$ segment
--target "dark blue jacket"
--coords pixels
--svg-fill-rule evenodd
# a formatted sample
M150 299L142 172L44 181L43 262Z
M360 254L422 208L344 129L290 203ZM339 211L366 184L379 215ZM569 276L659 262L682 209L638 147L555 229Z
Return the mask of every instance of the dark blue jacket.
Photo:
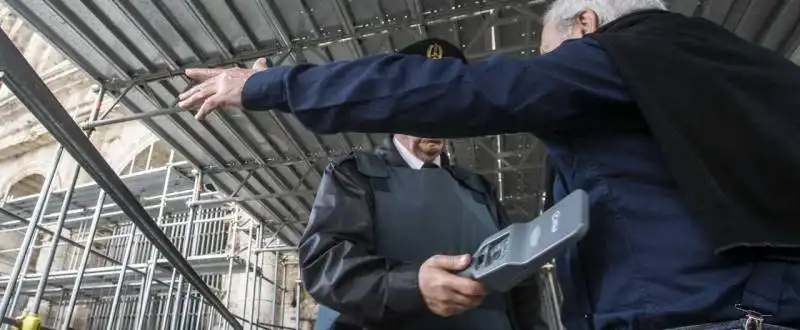
M626 86L606 52L592 39L571 40L547 55L517 59L498 55L468 66L456 60L427 61L423 56L380 55L322 66L304 65L274 68L253 76L245 85L243 96L244 107L253 110L275 109L291 113L316 133L356 132L390 132L449 138L525 132L534 134L547 145L561 175L555 188L557 200L578 187L591 194L592 226L586 238L558 259L557 268L564 295L563 320L569 329L606 328L659 328L740 318L743 314L733 306L743 300L747 288L767 292L764 299L781 303L769 321L790 325L800 323L800 266L782 263L761 267L763 263L744 258L731 258L714 255L714 248L701 231L665 166L665 161ZM767 278L757 283L747 281L754 278Z

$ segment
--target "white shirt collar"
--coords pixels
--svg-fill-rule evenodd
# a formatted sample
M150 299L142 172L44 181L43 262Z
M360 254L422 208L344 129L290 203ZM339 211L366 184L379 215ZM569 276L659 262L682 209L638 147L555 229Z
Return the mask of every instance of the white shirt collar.
M393 142L400 155L408 165L410 168L420 170L424 164L424 162L414 155L403 145L393 136ZM434 163L439 166L441 166L441 156L437 156L434 160Z

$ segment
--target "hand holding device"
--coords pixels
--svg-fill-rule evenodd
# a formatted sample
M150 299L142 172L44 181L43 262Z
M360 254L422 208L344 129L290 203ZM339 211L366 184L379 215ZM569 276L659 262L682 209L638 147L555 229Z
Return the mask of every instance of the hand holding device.
M513 224L486 239L472 256L472 261L469 267L457 275L476 280L493 291L506 292L534 274L541 267L567 248L581 239L588 232L589 220L589 208L588 195L582 190L577 190L530 222Z
M431 311L440 316L447 317L462 313L481 304L485 295L483 284L471 279L457 276L454 272L462 271L470 265L470 255L455 256L435 255L424 262L419 271L419 287L426 304Z

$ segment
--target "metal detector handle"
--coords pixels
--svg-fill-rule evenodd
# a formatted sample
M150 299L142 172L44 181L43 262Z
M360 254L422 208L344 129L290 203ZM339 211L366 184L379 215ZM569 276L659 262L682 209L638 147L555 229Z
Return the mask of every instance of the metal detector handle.
M589 196L584 190L577 190L572 193L531 221L512 224L485 239L473 253L470 265L462 271L455 273L459 276L479 281L494 291L506 292L538 271L540 267L577 242L587 233L589 224Z
M471 279L475 279L475 274L473 266L473 265L472 261L469 266L464 270L455 274L458 276Z

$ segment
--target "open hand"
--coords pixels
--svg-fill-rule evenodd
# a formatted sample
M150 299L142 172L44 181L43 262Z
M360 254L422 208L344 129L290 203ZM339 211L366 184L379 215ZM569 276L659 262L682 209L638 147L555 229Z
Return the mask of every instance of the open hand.
M250 69L233 68L231 69L187 69L185 73L187 77L200 83L179 96L180 101L178 107L190 109L200 108L196 115L196 119L201 120L206 117L208 113L217 108L224 107L237 108L242 109L242 90L246 81L258 71Z
M467 268L470 262L470 255L454 256L436 255L426 260L419 270L419 284L422 295L429 309L437 315L445 317L456 315L480 305L486 294L482 284L474 280L458 276L454 274Z

